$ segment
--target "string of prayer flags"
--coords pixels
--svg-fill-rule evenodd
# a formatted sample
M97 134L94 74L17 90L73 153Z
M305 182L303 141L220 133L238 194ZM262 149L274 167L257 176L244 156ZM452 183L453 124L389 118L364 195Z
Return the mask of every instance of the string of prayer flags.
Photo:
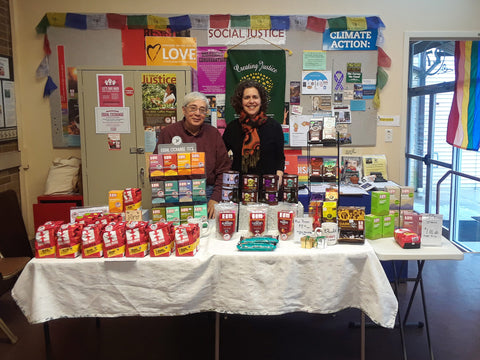
M107 13L106 17L107 15L108 28L116 29L120 29L121 30L127 27L127 17L128 16L119 14L111 13Z
M328 19L328 24L330 31L339 31L346 30L347 28L347 22L346 17L336 17L338 18L334 18Z
M65 19L65 27L74 28L82 30L86 30L87 26L86 15L74 13L67 13Z
M190 19L188 15L185 15L181 16L169 17L170 22L170 26L173 32L174 31L180 31L187 30L191 28L191 24Z
M295 16L290 16L290 28L291 28L298 31L305 31L306 29L308 18L307 16L301 16L293 15Z
M209 16L207 15L190 15L190 20L192 25L192 29L204 30L208 29L209 23Z
M58 88L57 87L55 83L54 83L51 77L52 76L48 76L45 86L44 91L43 97L45 97L50 96L53 91Z
M86 19L87 29L90 30L104 30L108 28L107 19L106 14L87 14Z
M377 47L378 53L378 66L384 67L386 68L390 68L391 64L391 59L385 52L381 47Z
M268 15L251 15L250 18L251 25L251 29L256 30L267 30L271 29L271 25L270 16Z
M210 15L210 28L227 28L229 24L230 19L230 15L222 15L219 14L215 15Z
M347 17L347 30L354 31L360 31L367 30L367 22L365 17Z
M289 30L290 26L290 21L289 16L270 16L272 30Z
M66 14L67 13L47 13L47 15L48 21L50 26L63 27L65 26Z
M127 15L127 27L130 29L143 29L147 28L148 23L147 20L147 16L145 15Z
M240 28L238 27L245 28L250 28L250 17L249 15L233 16L234 15L230 16L230 26L233 28Z
M169 19L165 17L161 17L153 15L148 15L147 18L147 28L150 29L155 29L162 30L166 29L169 24Z
M325 19L312 16L308 16L306 28L313 31L323 33L325 30L326 25L326 21Z

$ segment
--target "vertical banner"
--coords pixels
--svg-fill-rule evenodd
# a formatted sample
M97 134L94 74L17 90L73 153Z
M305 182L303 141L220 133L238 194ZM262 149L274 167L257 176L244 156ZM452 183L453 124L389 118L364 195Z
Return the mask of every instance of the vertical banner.
M158 126L163 127L177 121L176 116L177 107L176 102L176 73L142 73L142 99L143 121L145 127Z
M245 80L254 80L263 85L269 94L270 100L267 110L267 115L273 118L280 123L283 123L284 116L286 59L285 61L285 50L229 50L227 59L226 80L226 105L225 116L227 123L233 120L236 116L234 109L230 105L230 99L233 94L235 88L238 83Z

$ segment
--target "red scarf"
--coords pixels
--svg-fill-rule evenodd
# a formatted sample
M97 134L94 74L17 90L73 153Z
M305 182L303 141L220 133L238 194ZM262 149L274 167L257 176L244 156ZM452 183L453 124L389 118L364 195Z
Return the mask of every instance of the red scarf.
M242 149L242 172L248 174L250 168L255 168L260 158L260 139L258 134L257 129L266 122L267 118L265 114L261 112L252 119L242 110L239 120L241 124L244 135Z

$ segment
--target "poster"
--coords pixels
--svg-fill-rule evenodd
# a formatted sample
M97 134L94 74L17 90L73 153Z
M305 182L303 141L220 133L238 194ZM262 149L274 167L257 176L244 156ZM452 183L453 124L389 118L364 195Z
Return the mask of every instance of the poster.
M198 67L197 65L198 91L207 94L225 93L226 89L225 85L226 65L226 59L224 55L226 51L227 47L198 47L197 52L197 59Z
M144 126L159 126L161 128L177 121L176 84L176 73L144 73L142 76L142 102L143 122Z
M79 147L80 123L79 111L78 96L78 82L77 69L74 67L67 67L67 77L68 115L68 122L66 134L69 137L78 137L75 141L73 139L69 142L77 142Z
M226 92L226 102L229 103L235 88L239 82L250 79L258 82L265 88L269 95L270 101L267 110L267 115L282 123L284 118L284 110L286 62L284 50L229 50L227 59L226 82L227 87ZM233 107L227 105L225 116L227 122L232 121L236 116Z
M370 175L376 172L381 173L383 178L386 180L388 179L387 174L387 161L385 155L363 155L363 166L364 176Z
M5 127L16 127L17 125L15 105L15 100L14 81L2 81L3 106L3 110L5 122Z
M310 124L311 115L292 115L289 120L290 124L290 147L302 147L307 145L308 132Z
M131 132L130 125L130 108L128 107L121 108L117 107L112 108L104 107L95 107L95 111L96 131L97 134L103 134L101 133L110 134L129 133Z
M147 36L145 39L145 46L146 66L189 66L197 70L197 47L196 38L184 37L157 37Z
M332 76L331 71L302 71L302 94L331 94L331 80Z
M123 74L97 74L97 89L98 107L124 107L123 79Z

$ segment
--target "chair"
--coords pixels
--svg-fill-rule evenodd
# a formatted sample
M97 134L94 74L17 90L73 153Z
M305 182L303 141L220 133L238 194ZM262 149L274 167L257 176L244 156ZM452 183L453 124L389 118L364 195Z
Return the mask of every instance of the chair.
M23 219L16 193L12 190L8 190L0 193L0 296L12 289L19 275L28 262L33 257L33 253ZM13 334L0 317L0 328L8 337L13 344L19 339Z

